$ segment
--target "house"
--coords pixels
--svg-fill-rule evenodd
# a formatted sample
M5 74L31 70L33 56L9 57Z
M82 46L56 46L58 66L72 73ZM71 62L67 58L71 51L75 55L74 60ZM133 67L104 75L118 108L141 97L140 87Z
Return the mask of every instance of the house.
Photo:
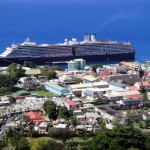
M73 115L81 115L82 113L82 111L80 110L74 110L73 113Z
M127 84L124 84L123 81L119 81L115 82L116 81L111 81L109 85L109 89L113 91L119 91L117 92L127 91L126 86L127 88Z
M134 99L140 100L141 98L141 94L132 94L130 95L124 95L123 98Z
M66 124L58 124L53 126L55 127L53 128L62 129L67 129L68 125Z
M124 100L120 100L116 102L123 108L129 109L129 108L133 107L137 108L139 106L140 102L140 100L138 99L122 99Z
M133 114L127 114L127 118L131 121L134 122L138 121L142 121L143 119L143 115L141 114L135 113L131 113Z
M31 122L35 123L38 122L44 122L45 120L38 112L30 111L31 112L27 112L23 115L26 116L28 116Z
M126 115L121 114L121 113L116 110L109 108L111 107L105 106L99 105L101 106L96 106L95 109L95 111L99 112L102 118L108 123L112 122L113 120L118 119L119 122L124 123L126 120Z
M143 120L150 120L150 112L143 114Z
M105 71L109 72L109 74L113 72L116 72L116 68L114 68L109 65L105 65L102 67L98 67L96 70L96 72L101 74L101 73Z
M82 90L82 97L85 97L89 100L94 100L99 98L104 94L105 94L108 89L109 88L101 88L103 89L95 88L89 88Z
M71 84L76 82L76 78L73 77L73 75L63 75L59 77L59 82L65 84Z
M45 81L44 86L46 90L51 92L57 95L61 95L59 96L64 95L71 94L71 91L63 87L58 85L59 84L55 84L51 82L46 82Z
M28 69L30 70L26 70L25 73L27 75L31 76L32 75L36 75L37 76L41 74L41 70L39 69Z
M24 98L30 96L32 94L28 91L24 90L19 90L21 91L18 91L12 94L13 97L17 99L20 98Z
M145 81L141 82L137 82L133 85L136 86L139 90L142 85L145 89L150 90L150 85L148 81Z
M129 86L128 85L127 90L134 91L138 91L139 89L135 86Z
M20 81L23 87L24 86L31 84L36 85L40 85L40 83L37 79L36 77L32 76L30 77L22 77L19 79L19 83Z
M103 95L108 98L110 100L119 100L123 98L123 97L126 98L137 98L137 94L139 98L139 93L140 95L139 91L127 91L119 92L115 92L107 91L109 92L105 92L107 93Z
M94 119L92 120L97 119L101 118L101 116L96 112L86 112L85 114L86 118L90 119Z
M83 76L81 79L83 80L83 84L88 83L94 82L98 82L98 78L93 75L85 75L87 76Z
M106 81L109 83L113 81L117 82L118 80L122 80L123 82L124 83L130 86L135 84L137 82L141 81L141 77L140 79L139 75L135 74L121 74L117 76L115 75L111 75L106 78Z
M48 126L48 123L47 122L44 122L40 123L38 130L39 134L45 134Z
M73 109L75 109L77 105L76 102L69 100L70 101L65 101L65 106L66 106L68 110Z

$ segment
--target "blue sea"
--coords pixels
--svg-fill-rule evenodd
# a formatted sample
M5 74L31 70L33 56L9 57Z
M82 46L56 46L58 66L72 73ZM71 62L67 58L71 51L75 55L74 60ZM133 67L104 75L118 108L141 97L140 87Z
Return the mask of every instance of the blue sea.
M19 43L24 41L29 36L30 40L39 43L59 43L64 42L64 39L72 39L73 37L80 41L83 40L83 34L96 34L98 39L107 39L119 41L128 41L132 42L133 46L136 50L136 61L141 61L150 60L150 1L148 0L0 0L0 53L4 51L6 47L8 47L13 43Z

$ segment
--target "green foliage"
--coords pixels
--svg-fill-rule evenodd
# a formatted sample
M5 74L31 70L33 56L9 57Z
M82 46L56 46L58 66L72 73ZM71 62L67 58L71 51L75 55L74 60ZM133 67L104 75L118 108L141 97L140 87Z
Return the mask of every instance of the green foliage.
M76 116L72 116L71 119L71 124L75 126L79 123L78 122Z
M90 67L92 67L92 71L96 72L96 69L100 67L100 68L104 67L100 64L95 64Z
M72 110L68 110L66 107L62 106L60 106L58 112L59 110L58 117L60 118L69 119L73 114Z
M145 123L145 127L146 129L149 128L150 124L150 120L146 120L144 121Z
M45 101L43 105L43 108L46 113L47 115L48 113L48 117L51 119L56 119L57 115L57 111L58 113L56 105L53 101L49 100L47 101Z
M88 147L89 150L94 150L92 149L100 150L104 150L109 149L107 150L112 150L117 148L117 150L126 150L130 148L136 148L141 150L145 150L146 149L145 144L146 139L144 135L138 130L133 128L133 126L128 126L124 127L118 127L111 130L105 129L102 130L98 132L96 136L89 142L87 143Z
M46 78L49 80L57 78L56 77L56 73L54 72L47 73L49 72L46 73Z
M104 100L100 98L98 100L97 98L94 102L95 105L103 104L107 103L106 100Z
M29 61L24 61L24 62L23 66L26 67L32 68L36 68L36 66L33 62Z
M28 140L25 138L21 138L18 142L18 150L30 150L30 146Z
M33 139L29 139L30 145L30 149L33 150L49 150L58 149L62 149L63 145L62 147L62 143L61 143L49 138L41 137L42 138L38 138L31 140Z
M61 140L64 142L68 139L75 136L75 133L73 132L68 131L70 130L64 129L59 129L55 130L49 131L48 135L53 138Z
M24 74L25 72L25 70L23 70L21 65L17 65L16 63L13 63L9 65L7 69L7 73L8 72L10 76L18 78L22 77L26 74Z
M57 71L55 70L60 71L64 70L60 67L56 65L49 67L48 69L53 71Z
M14 63L12 63L12 64L8 66L7 70L8 74L0 74L0 80L1 78L0 83L0 87L4 87L0 89L0 94L3 90L5 94L6 93L5 88L8 87L12 88L17 82L20 77L24 76L24 72L26 71L21 68L23 67Z

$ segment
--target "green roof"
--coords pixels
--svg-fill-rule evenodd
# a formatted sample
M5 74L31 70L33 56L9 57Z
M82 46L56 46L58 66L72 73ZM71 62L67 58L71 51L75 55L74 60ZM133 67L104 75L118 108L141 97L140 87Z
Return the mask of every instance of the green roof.
M44 84L49 86L55 89L60 91L65 89L67 89L56 84L49 82L45 82Z
M94 81L98 79L94 76L92 75L86 75L88 76L84 76L83 79L93 82Z
M37 75L41 74L41 70L39 69L30 69L26 71L25 74L28 75Z
M30 95L31 93L25 90L21 90L19 91L18 91L12 94L13 98L14 97L25 95Z
M110 84L117 87L122 87L120 88L124 87L125 84L119 83L121 82L116 82L112 81Z

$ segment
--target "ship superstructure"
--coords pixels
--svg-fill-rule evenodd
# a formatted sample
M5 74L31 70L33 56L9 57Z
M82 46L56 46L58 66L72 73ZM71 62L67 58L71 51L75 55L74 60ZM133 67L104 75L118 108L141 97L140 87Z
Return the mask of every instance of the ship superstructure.
M70 41L69 42L66 38L64 43L52 44L37 44L34 42L30 42L28 38L24 43L18 44L14 44L10 47L6 48L6 49L0 56L0 63L2 59L23 63L21 62L23 61L27 61L29 60L34 62L38 64L38 62L36 59L43 63L57 61L65 61L70 60L76 58L82 58L88 61L94 61L115 60L134 60L134 57L135 51L130 42L121 42L106 40L96 40L96 35L91 35L91 39L89 39L89 35L84 35L84 41L80 42L79 42L74 38ZM94 59L90 56L95 56L95 59Z

